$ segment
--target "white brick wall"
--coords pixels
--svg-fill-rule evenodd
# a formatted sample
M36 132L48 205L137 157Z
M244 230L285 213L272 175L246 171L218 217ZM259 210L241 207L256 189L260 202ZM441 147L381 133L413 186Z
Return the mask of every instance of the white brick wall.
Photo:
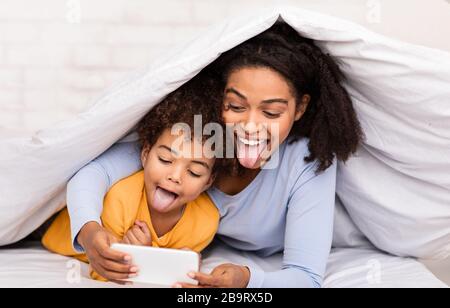
M405 40L430 46L450 50L450 4L443 0L277 0L82 0L0 0L0 134L8 128L28 132L47 127L64 120L85 109L104 88L123 77L128 72L146 64L170 46L190 40L205 28L228 17L260 7L281 4L290 4L316 10L356 21L376 31ZM367 18L374 6L380 5L381 18L379 23Z

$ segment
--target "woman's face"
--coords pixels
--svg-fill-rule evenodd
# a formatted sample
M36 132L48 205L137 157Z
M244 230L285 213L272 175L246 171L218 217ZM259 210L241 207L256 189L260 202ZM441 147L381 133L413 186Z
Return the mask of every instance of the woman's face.
M269 68L249 67L233 71L228 78L225 90L223 115L225 123L232 126L235 131L235 137L237 156L241 165L249 169L260 169L280 144L286 140L295 122L299 120L305 111L310 99L306 94L301 100L301 104L297 105L298 101L288 83L282 75Z

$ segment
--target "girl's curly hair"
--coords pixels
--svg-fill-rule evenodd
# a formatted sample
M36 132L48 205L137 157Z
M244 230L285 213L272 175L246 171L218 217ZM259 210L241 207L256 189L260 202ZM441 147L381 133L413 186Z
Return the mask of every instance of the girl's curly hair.
M335 157L342 161L346 161L357 149L364 136L347 90L341 84L344 77L337 63L329 54L325 54L312 40L302 37L292 28L288 25L280 22L265 32L247 41L225 53L209 67L205 70L217 76L221 81L223 90L231 73L239 69L247 67L264 67L272 69L285 77L298 100L297 104L301 104L301 97L306 94L311 95L311 100L302 118L294 124L289 137L289 143L294 142L304 137L309 138L309 156L305 157L306 162L318 161L317 172L323 171L331 166Z
M202 122L202 131L207 123L217 123L224 126L221 112L222 108L221 89L218 82L213 78L204 74L200 74L170 94L160 103L151 110L139 123L137 127L141 146L143 147L147 146L152 147L167 128L171 130L173 126L179 123L189 124L192 133L193 135L195 130L194 123L194 116L200 115ZM216 159L216 163L212 173L218 172L223 163L221 159ZM207 138L203 136L204 140Z

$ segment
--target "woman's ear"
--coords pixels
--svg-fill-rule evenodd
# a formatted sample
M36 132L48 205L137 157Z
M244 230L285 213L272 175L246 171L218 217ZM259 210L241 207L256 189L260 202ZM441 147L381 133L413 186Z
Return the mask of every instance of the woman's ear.
M151 148L148 144L144 146L141 152L141 162L143 167L145 167L147 161Z
M300 104L298 104L298 105L295 116L295 121L296 121L300 120L304 113L305 113L308 106L311 100L311 96L307 94L304 94L302 98Z

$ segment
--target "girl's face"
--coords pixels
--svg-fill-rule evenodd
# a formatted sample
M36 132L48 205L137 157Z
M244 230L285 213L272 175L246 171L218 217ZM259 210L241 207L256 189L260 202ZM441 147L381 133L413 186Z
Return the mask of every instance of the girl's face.
M196 140L185 141L181 147L178 142L180 139L180 135L172 135L170 129L166 129L153 147L145 146L142 152L141 158L144 169L145 185L148 202L152 209L160 213L172 213L181 209L186 204L198 198L198 196L210 187L213 182L212 171L215 160L211 153L202 153L202 155L197 155L195 149L203 149L203 142Z
M259 169L270 158L270 154L274 152L282 142L286 140L295 122L301 118L305 111L310 99L308 95L304 96L299 104L291 88L285 78L270 68L250 67L236 70L230 74L225 90L223 115L225 123L234 127L235 132L237 156L241 165L249 169Z

